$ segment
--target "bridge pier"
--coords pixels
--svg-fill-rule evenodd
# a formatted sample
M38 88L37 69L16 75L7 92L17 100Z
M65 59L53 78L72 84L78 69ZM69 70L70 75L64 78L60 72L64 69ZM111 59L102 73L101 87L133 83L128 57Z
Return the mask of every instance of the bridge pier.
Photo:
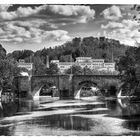
M60 86L60 99L74 99L73 88L73 81L72 83L73 79L73 75L67 75L67 77L64 85L62 86ZM63 80L62 78L61 80Z

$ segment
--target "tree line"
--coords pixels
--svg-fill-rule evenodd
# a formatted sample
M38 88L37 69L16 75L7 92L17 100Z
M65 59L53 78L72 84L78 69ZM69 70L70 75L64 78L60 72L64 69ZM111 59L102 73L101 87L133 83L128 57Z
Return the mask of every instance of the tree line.
M50 60L59 60L62 62L70 62L72 56L72 61L76 61L76 57L91 57L97 59L105 59L106 62L108 62L112 61L112 54L114 58L115 59L119 57L119 56L124 55L126 49L131 46L125 46L127 45L120 44L120 42L116 40L110 39L103 37L98 38L94 37L87 37L83 38L75 38L71 41L64 43L63 45L57 46L53 48L49 47L43 48L45 49L38 50L35 52L34 52L30 50L24 50L20 51L20 50L13 51L13 52L8 54L8 57L13 58L16 60L22 59L26 59L27 62L30 61L30 56L39 57L44 64L46 60L46 56L48 55Z

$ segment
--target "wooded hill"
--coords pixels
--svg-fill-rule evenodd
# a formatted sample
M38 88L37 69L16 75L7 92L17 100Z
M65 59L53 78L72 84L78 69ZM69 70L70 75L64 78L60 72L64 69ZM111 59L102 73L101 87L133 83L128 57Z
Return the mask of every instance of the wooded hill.
M8 54L8 57L13 58L16 60L23 59L24 59L28 62L30 60L29 57L32 56L36 57L40 57L44 62L45 64L46 56L48 55L51 61L52 59L54 60L58 59L59 60L62 62L67 62L71 61L71 55L74 61L76 57L91 57L97 59L105 59L106 62L111 62L113 57L115 61L116 59L120 58L119 57L124 55L126 50L127 49L132 46L128 46L120 43L118 40L108 39L104 37L97 38L93 37L86 37L84 38L74 38L73 40L66 43L62 45L54 47L55 48L47 48L47 46L44 47L44 49L34 52L30 50L16 51L11 52L13 53Z

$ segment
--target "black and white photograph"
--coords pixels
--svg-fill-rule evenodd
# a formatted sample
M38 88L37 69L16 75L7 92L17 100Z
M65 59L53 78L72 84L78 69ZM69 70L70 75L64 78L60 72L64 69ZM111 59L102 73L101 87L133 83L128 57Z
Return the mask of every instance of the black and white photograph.
M0 4L0 136L140 136L140 4L127 4L101 3L57 3L43 3L37 4L32 1L31 3Z

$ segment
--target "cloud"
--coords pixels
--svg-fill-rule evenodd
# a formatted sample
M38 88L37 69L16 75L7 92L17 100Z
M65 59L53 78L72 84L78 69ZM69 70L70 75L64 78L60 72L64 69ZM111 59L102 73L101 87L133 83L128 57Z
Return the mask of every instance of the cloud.
M0 12L2 12L7 11L10 6L13 6L10 4L0 4Z
M51 31L47 31L43 33L43 38L45 39L52 40L53 37L53 40L58 41L65 41L70 39L69 35L68 37L68 32L63 30L55 30Z
M20 21L21 20L12 21L8 22L11 23L17 26L27 28L27 29L31 27L45 29L43 30L56 29L58 28L57 25L54 24L46 21L47 20L39 19L31 19L30 20Z
M14 22L10 22L12 23L7 22L3 23L0 24L0 41L4 42L25 43L42 43L44 41L66 41L71 39L71 37L69 36L67 31L63 30L53 30L47 31L40 28L32 25L30 21L30 23L23 24L26 26L19 26L20 24L22 25L21 22L17 22L18 21Z
M138 27L139 25L139 23L137 21L129 19L126 19L122 20L122 25L123 23L124 27L131 29L134 27Z
M15 8L14 5L0 5L0 41L4 42L8 42L23 43L23 42L34 43L32 42L40 43L44 41L51 41L49 40L56 41L66 41L70 39L71 37L69 36L67 31L60 29L59 28L59 27L72 24L81 23L86 23L90 20L94 20L95 13L94 9L90 9L90 6L74 5L50 5L30 6L20 6Z
M114 29L111 33L110 31L106 31L106 35L105 36L109 37L107 38L111 38L117 40L118 40L123 44L134 46L136 42L136 41L140 43L140 33L137 28L132 30L131 28L118 28Z
M125 28L132 29L138 27L139 27L139 23L137 21L128 19L123 19L121 22L109 21L108 24L104 25L102 23L101 28L104 29L108 29L121 28Z
M111 20L115 20L115 21L120 19L122 16L122 14L119 6L116 6L114 5L108 8L103 11L102 11L101 15L103 15L105 19Z
M37 14L38 13L45 8L44 5L39 7L31 8L33 7L20 7L15 11L8 11L8 8L7 7L9 6L1 5L0 20L12 20L17 18L26 17Z
M101 27L102 29L115 28L123 28L124 27L122 23L111 21L112 22L109 21L107 25L103 25L102 23Z
M105 30L103 31L106 31L106 36L109 38L111 38L119 40L121 43L134 46L136 42L136 41L140 43L140 32L138 31L139 27L139 23L137 21L129 19L124 19L119 22L113 21L109 21L108 24L104 25L102 23L101 28Z
M90 7L88 6L81 6L75 5L77 6L71 5L48 5L46 9L50 12L51 12L58 15L69 16L77 17L81 20L78 20L83 23L87 22L86 21L94 19L95 14L95 10L94 9L90 9Z
M114 31L114 33L112 37L115 39L118 39L121 43L129 45L135 46L136 41L140 43L140 32L137 31L139 30L131 30L133 31L126 29L127 30L124 29L120 29L122 30L118 30Z
M34 16L38 16L39 17L43 16L47 18L49 17L47 16L52 16L57 15L61 17L69 17L77 19L77 23L85 23L89 21L89 20L93 20L95 15L95 11L94 9L90 9L90 6L86 6L72 5L45 5L37 6L33 8L28 6L29 7L18 7L17 10L13 11L8 11L8 7L12 5L0 5L1 6L0 9L1 10L0 15L0 20L11 20L19 18Z

